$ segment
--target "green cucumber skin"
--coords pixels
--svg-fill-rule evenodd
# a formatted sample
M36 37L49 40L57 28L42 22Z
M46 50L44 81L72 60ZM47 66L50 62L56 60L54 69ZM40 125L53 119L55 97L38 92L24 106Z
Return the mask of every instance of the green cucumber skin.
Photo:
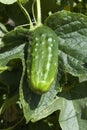
M28 53L27 68L28 80L30 88L37 93L43 93L48 91L55 77L57 71L58 63L58 40L57 36L53 30L52 31L49 27L43 26L41 26L37 28L33 31L33 38L30 44L31 44L31 48L28 48Z

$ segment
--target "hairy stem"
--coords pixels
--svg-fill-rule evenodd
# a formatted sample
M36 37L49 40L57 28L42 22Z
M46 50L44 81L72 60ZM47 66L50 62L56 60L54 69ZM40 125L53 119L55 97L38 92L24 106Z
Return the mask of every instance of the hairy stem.
M41 5L40 0L36 0L37 10L37 26L41 25Z

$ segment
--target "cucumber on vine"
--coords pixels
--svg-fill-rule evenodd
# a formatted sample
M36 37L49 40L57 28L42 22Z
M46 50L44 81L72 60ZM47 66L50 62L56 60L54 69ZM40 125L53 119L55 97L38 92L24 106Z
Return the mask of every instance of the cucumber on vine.
M37 20L35 18L35 21L37 21L36 25L36 26L30 28L32 35L32 37L30 41L29 42L28 52L27 65L27 74L29 86L33 91L40 94L48 91L55 77L57 71L58 63L58 39L56 34L52 29L48 27L43 25L41 22L41 15L40 0L36 0L37 8Z
M58 40L57 36L54 31L49 28L49 27L43 25L38 27L32 32L32 41L30 41L30 43L31 47L28 50L27 68L28 78L29 85L31 89L38 93L42 93L48 91L55 77L57 71L58 63Z

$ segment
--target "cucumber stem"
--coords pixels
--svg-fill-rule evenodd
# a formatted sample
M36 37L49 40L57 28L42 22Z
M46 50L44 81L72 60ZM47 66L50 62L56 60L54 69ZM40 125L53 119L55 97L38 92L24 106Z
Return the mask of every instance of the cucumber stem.
M40 26L41 24L41 5L40 0L36 0L37 10L37 26Z
M32 6L32 12L34 20L34 23L36 23L36 20L34 12L34 7L36 0L34 0Z

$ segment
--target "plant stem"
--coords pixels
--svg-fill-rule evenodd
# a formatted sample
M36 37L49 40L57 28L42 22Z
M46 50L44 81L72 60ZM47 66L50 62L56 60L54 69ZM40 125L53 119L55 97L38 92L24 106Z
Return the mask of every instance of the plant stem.
M34 20L34 23L36 23L36 20L34 12L35 13L34 11L34 7L36 0L34 0L32 6L32 12Z
M40 26L41 24L41 5L40 0L36 0L37 10L37 26Z

